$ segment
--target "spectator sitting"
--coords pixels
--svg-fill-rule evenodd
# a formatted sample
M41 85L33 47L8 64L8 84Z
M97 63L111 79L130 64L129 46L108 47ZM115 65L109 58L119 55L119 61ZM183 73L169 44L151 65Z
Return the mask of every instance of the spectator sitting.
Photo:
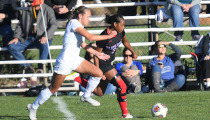
M56 19L63 19L67 20L70 16L70 12L71 14L70 10L74 7L75 7L75 6L77 2L77 0L45 0L44 2L51 7L52 7L55 12Z
M110 94L115 93L116 90L116 86L112 85L114 84L109 83L106 90L104 94ZM94 63L94 55L88 52L86 52L85 57L85 59L92 63L93 65ZM84 74L80 74L81 79L82 78L86 78L84 79L88 80L89 76L90 75ZM89 46L95 49L96 49L97 46L96 43L93 42L89 44ZM81 92L85 92L85 88L81 85L79 85L79 88Z
M15 33L12 40L8 43L9 45L8 47L10 52L14 57L15 59L20 60L24 60L26 59L23 54L22 51L23 51L29 48L36 47L40 50L40 59L43 60L47 59L49 51L48 50L48 43L51 44L54 34L57 28L56 24L56 20L53 9L42 2L40 4L39 0L34 0L31 6L24 9L21 16L19 22L16 27ZM34 72L30 64L20 64L24 69L29 70L29 72ZM43 21L41 12L43 12L45 23ZM38 68L42 68L42 64L38 64ZM44 25L45 24L47 33L45 34L45 30ZM40 10L41 6L43 11ZM47 37L46 34L48 35Z
M124 47L123 53L124 61L116 64L115 67L119 75L121 75L122 79L123 79L127 86L127 92L130 93L136 93L140 91L141 91L141 84L140 75L144 74L143 73L143 67L141 63L142 62L137 61L133 61L133 55L131 51L129 49L125 48Z
M204 78L205 78L207 82L206 83L206 90L210 91L210 73L209 75L210 71L210 50L209 52L210 46L209 48L210 39L209 35L207 35L205 41L204 39L203 47L204 59L203 64Z
M16 5L16 1L14 0L0 0L0 35L3 36L4 40L3 38L3 46L6 47L8 46L8 42L12 39L13 33L13 31L11 27L11 20L16 18L17 16Z
M148 63L147 66L147 72L146 70L147 80L148 80L150 89L154 89L155 92L165 92L176 91L180 89L184 84L185 82L185 78L184 74L179 74L175 76L175 66L178 66L175 64L181 64L181 62L179 60L181 56L182 52L178 47L173 44L169 42L159 41L157 41L153 47L155 52L157 53L157 57L152 58ZM166 53L166 45L169 45L175 52L175 53L168 56L164 53Z
M170 15L172 16L173 22L173 26L174 28L183 27L183 19L184 13L187 13L189 16L189 20L191 28L192 27L199 27L199 14L201 10L201 8L200 4L201 0L167 0L166 8L166 12ZM192 32L191 30L191 35L193 40L198 40L200 39L200 35L198 31L197 30L193 30ZM176 41L183 41L182 39L183 31L175 31L174 35L176 36Z

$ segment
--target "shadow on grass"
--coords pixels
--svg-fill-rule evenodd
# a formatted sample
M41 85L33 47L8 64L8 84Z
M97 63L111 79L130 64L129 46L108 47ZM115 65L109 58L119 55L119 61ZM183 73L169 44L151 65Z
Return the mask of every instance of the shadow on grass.
M0 116L0 119L5 119L5 120L9 119L13 119L18 120L16 119L24 120L28 120L28 116L12 116L6 115L4 116Z
M12 116L7 115L3 116L0 116L0 119L5 119L6 120L10 119L15 120L29 120L29 116ZM50 119L48 120L52 119L50 120L54 119L58 119L57 120L69 118L70 120L70 118L74 118L75 120L75 117L49 117L46 119ZM38 117L40 118L38 119L45 119L47 118Z

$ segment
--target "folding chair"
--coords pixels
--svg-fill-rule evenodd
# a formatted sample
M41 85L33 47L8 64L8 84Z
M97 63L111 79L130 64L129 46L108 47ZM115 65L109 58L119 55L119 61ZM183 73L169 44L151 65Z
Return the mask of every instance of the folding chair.
M202 54L198 54L191 52L189 53L191 54L193 59L194 59L195 68L197 80L199 87L200 90L203 91L204 91L204 83L203 70L202 61L201 63Z

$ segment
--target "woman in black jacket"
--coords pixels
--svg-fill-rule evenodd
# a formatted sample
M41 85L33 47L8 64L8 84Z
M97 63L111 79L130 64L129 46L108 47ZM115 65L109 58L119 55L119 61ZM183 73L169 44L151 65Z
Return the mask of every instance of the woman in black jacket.
M203 58L204 56L203 67L204 78L205 78L207 82L206 83L206 90L210 90L210 73L209 75L210 71L210 51L209 47L210 49L209 45L210 46L209 42L210 44L210 40L209 37L210 39L209 35L207 35L204 40L203 47L203 51L204 55Z
M76 5L77 1L78 0L46 0L44 1L45 3L46 4L53 8L55 12L56 19L63 19L67 20L69 18L70 14L70 10Z

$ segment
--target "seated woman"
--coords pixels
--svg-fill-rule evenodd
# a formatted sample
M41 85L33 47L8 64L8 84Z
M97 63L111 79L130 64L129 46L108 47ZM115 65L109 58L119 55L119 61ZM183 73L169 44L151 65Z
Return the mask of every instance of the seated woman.
M116 89L115 85L114 87L111 83L109 83L106 90L104 94L111 94L115 93ZM94 64L94 57L93 59L94 55L88 52L86 52L85 55L85 59L89 61L93 64ZM90 76L86 74L80 74L80 76L74 79L78 79L83 78L87 80L88 80L88 79ZM85 88L81 85L79 85L79 88L81 92L80 91L80 95L85 92ZM96 49L97 46L96 43L93 42L88 45L94 49Z
M181 62L179 60L181 56L182 52L177 46L169 42L159 41L157 41L153 47L155 53L156 51L157 57L152 58L148 63L147 68L147 72L146 70L147 78L149 79L148 83L149 82L150 89L152 89L156 92L165 92L176 91L178 90L184 85L185 81L185 75L183 74L179 74L175 75L175 64L181 64ZM166 54L166 45L169 45L175 52L175 53L168 56Z
M204 59L203 64L203 68L204 78L205 78L207 82L206 83L206 90L208 90L209 92L210 88L210 73L209 75L210 71L210 46L209 48L210 39L208 38L210 38L208 34L206 37L206 39L204 39L203 47Z
M143 67L141 63L142 62L137 61L133 61L133 55L131 51L127 48L124 48L123 52L124 60L125 61L116 64L115 67L118 73L122 78L125 83L126 83L127 87L127 92L130 93L136 93L140 91L141 91L141 84L140 75L144 74L143 73Z

